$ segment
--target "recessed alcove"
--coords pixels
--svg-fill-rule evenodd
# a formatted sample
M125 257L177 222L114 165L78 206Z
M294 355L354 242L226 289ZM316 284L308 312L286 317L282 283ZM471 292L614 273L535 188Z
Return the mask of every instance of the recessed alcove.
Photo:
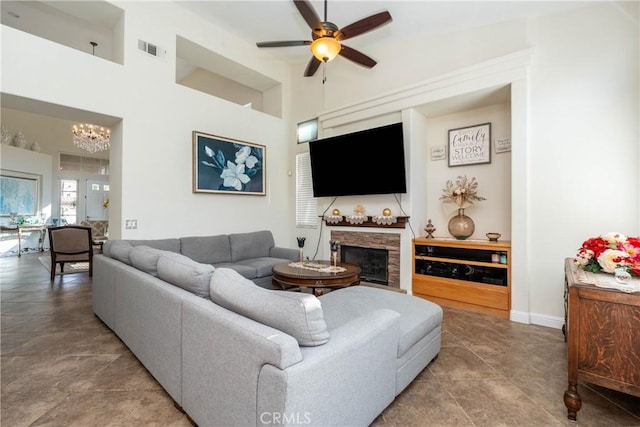
M2 24L83 52L120 64L124 64L124 11L108 2L95 0L97 1L2 1L0 5Z
M182 37L176 36L176 83L207 94L232 102L241 106L265 113L275 117L282 118L282 85L278 82L253 70Z

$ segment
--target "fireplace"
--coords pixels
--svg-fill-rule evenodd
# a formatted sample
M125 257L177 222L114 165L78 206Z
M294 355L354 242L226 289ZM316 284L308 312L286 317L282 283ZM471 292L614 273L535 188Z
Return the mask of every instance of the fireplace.
M346 263L358 265L362 270L360 276L361 280L372 283L384 285L388 285L388 251L384 249L369 248L341 245L340 249L341 253L341 261Z
M394 233L378 233L347 231L338 231L332 230L330 239L340 241L340 250L338 256L340 260L347 262L342 251L344 247L350 247L383 250L386 254L386 285L395 288L400 288L400 234ZM365 275L363 265L356 262L351 262L358 265L363 269L362 281L370 281L363 276ZM372 283L379 283L376 280Z

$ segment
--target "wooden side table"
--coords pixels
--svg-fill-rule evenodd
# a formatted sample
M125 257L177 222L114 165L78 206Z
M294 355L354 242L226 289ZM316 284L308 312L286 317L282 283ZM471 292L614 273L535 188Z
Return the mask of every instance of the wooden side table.
M577 281L577 268L571 259L565 259L566 337L568 345L568 387L564 394L564 402L568 410L568 418L574 421L582 405L577 386L581 380L625 393L640 397L640 292L626 293L615 289L603 288Z

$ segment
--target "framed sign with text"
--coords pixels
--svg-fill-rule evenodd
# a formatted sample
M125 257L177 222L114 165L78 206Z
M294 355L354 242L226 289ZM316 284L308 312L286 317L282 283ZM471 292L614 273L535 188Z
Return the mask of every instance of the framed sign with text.
M467 127L449 130L448 163L448 167L476 164L491 163L491 157L490 143L491 139L491 122Z

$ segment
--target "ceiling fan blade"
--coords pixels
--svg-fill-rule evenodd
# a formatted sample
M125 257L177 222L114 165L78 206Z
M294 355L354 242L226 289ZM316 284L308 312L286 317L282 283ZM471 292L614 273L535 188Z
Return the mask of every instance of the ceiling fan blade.
M344 45L342 45L342 48L339 54L340 55L356 63L371 69L373 67L378 63L376 61L364 54L354 49Z
M313 56L307 66L305 71L304 76L307 77L313 76L319 67L321 63L322 62Z
M258 42L256 43L257 47L261 48L266 47L279 47L300 46L309 45L313 42L309 41L270 41L268 42Z
M296 7L310 28L313 30L317 28L322 28L321 24L321 20L318 16L312 5L306 0L293 0Z
M391 21L392 17L388 11L384 11L362 19L344 27L344 28L339 29L335 37L339 41L354 37L367 32L385 24Z

